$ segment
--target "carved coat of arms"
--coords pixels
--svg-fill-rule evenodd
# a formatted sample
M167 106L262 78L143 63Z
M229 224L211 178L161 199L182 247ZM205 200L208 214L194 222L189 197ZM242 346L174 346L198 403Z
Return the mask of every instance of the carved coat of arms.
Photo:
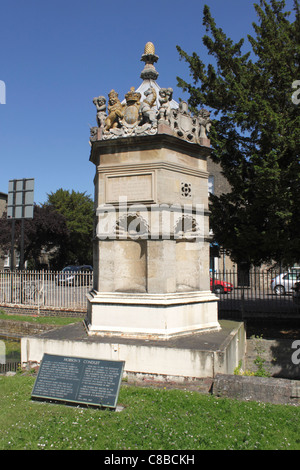
M174 129L179 137L183 138L190 141L194 141L196 137L197 131L197 124L196 119L192 117L188 110L188 103L181 101L178 109L173 111L171 118L171 124Z
M127 127L131 127L135 126L138 121L139 117L139 112L141 95L139 92L135 92L135 91L134 87L132 87L129 92L125 95L126 103L124 110L124 125Z

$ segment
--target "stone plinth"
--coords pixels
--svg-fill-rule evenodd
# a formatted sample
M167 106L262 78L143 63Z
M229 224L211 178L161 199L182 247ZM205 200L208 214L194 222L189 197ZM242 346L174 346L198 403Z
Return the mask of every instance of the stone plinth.
M245 346L246 342L245 330L242 323L224 321L220 321L220 330L174 338L165 341L158 339L129 338L123 335L111 338L107 336L93 335L88 334L82 323L78 323L60 328L32 337L23 337L21 343L22 356L21 361L23 365L40 363L45 353L51 354L108 360L125 361L124 373L128 381L153 380L167 383L171 381L179 383L186 381L192 381L198 378L213 377L217 374L232 374L241 360L244 365Z
M185 335L197 332L212 331L219 329L219 325L216 314L216 299L208 292L192 292L188 293L152 294L108 293L109 294L93 293L89 294L88 326L89 334L97 334L113 336L124 336L136 338L167 339L181 335Z

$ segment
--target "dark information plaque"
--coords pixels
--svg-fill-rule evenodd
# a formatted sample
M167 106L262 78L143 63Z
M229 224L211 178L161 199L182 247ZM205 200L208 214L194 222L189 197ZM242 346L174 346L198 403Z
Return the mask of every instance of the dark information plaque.
M122 377L125 362L119 361L101 360L77 357L72 357L44 354L34 386L32 392L32 398L41 399L47 399L67 402L105 407L116 408Z

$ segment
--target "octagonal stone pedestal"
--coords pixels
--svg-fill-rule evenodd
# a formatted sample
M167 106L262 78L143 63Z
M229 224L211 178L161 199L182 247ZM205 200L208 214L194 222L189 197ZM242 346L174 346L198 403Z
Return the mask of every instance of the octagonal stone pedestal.
M89 335L121 335L126 337L167 339L179 335L215 330L219 329L217 310L217 297L210 292L209 267L208 183L207 160L211 148L191 143L167 134L158 134L149 136L120 138L111 140L93 142L90 160L96 165L95 186L95 210L97 214L97 224L94 243L94 286L88 296L87 327Z
M88 296L89 304L86 322L89 334L131 337L135 338L168 339L173 337L193 333L220 329L217 316L217 298L209 292L200 292L165 294L131 294L127 293L99 294L91 292Z

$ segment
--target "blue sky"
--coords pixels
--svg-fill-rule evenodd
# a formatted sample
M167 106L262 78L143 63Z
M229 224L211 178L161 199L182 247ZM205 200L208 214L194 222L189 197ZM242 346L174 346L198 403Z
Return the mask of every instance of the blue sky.
M9 179L35 178L35 203L44 203L47 199L47 194L60 188L84 192L93 196L94 165L89 162L89 126L96 126L95 109L92 101L95 96L107 95L113 87L118 92L120 100L132 86L138 87L141 83L140 74L144 65L140 60L146 42L153 41L159 60L155 67L159 73L158 84L162 87L173 87L175 100L188 99L176 85L176 76L189 79L187 64L180 59L175 45L180 45L187 53L197 52L207 64L211 59L202 43L202 37L205 33L202 23L203 4L209 5L218 26L235 41L249 34L253 34L252 22L257 20L252 0L154 0L146 2L135 0L114 0L110 2L99 0L0 0L0 79L6 85L6 104L0 104L0 192L7 192ZM291 9L293 0L287 0L287 7Z

